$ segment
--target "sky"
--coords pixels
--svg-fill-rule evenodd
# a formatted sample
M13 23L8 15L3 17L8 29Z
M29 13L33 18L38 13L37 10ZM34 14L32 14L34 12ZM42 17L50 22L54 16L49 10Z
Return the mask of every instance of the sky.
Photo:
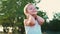
M41 9L39 10L44 10L42 11L46 12L47 16L48 14L49 20L52 20L53 16L55 12L58 13L56 12L60 12L60 0L41 0L41 2L36 5Z

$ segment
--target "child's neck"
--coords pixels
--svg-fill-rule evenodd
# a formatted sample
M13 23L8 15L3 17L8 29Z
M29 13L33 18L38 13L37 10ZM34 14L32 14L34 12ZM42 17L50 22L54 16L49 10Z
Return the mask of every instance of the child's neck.
M32 15L35 19L36 20L37 19L37 15Z

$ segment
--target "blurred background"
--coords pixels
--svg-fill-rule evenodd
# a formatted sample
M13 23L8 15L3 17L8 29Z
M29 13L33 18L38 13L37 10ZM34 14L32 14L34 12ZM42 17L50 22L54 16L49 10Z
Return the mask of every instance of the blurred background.
M48 5L48 4L44 4L43 0L0 0L0 34L25 34L24 24L23 21L27 17L24 15L23 9L24 7L27 3L33 3L36 6L36 9L37 9L38 13L38 15L45 19L45 20L44 24L41 26L42 32L43 34L60 34L60 11L57 11L58 10L50 11L50 12L48 10L50 10L50 9L48 9L48 8L46 9L46 7L45 6ZM50 6L52 3L50 2L51 4L49 4L49 7L52 7ZM46 0L45 0L45 3L46 3ZM51 8L53 10L53 8ZM53 4L55 4L53 3ZM43 6L43 5L45 5ZM43 9L43 8L45 8ZM52 0L51 1L52 1ZM48 3L48 2L47 2ZM41 3L41 4L40 4ZM58 4L58 3L57 3ZM40 7L39 7L40 6ZM56 6L55 6L56 7ZM57 9L57 8L56 9ZM46 10L45 9L46 9ZM59 9L58 9L59 10ZM52 15L52 16L51 16ZM51 18L52 17L52 18Z

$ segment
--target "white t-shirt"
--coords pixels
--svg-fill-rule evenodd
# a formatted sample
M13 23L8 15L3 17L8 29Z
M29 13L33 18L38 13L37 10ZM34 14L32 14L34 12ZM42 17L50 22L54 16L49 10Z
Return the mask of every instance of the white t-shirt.
M25 26L25 30L26 34L42 34L41 29L41 27L38 23L36 19L35 25L31 27L29 26Z

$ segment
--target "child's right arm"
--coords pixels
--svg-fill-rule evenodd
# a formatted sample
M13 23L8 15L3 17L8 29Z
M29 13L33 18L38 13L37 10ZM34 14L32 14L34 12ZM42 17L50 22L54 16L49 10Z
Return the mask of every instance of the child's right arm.
M28 19L24 19L24 25L27 26L34 26L35 24L35 20L33 16L29 15L29 18Z

